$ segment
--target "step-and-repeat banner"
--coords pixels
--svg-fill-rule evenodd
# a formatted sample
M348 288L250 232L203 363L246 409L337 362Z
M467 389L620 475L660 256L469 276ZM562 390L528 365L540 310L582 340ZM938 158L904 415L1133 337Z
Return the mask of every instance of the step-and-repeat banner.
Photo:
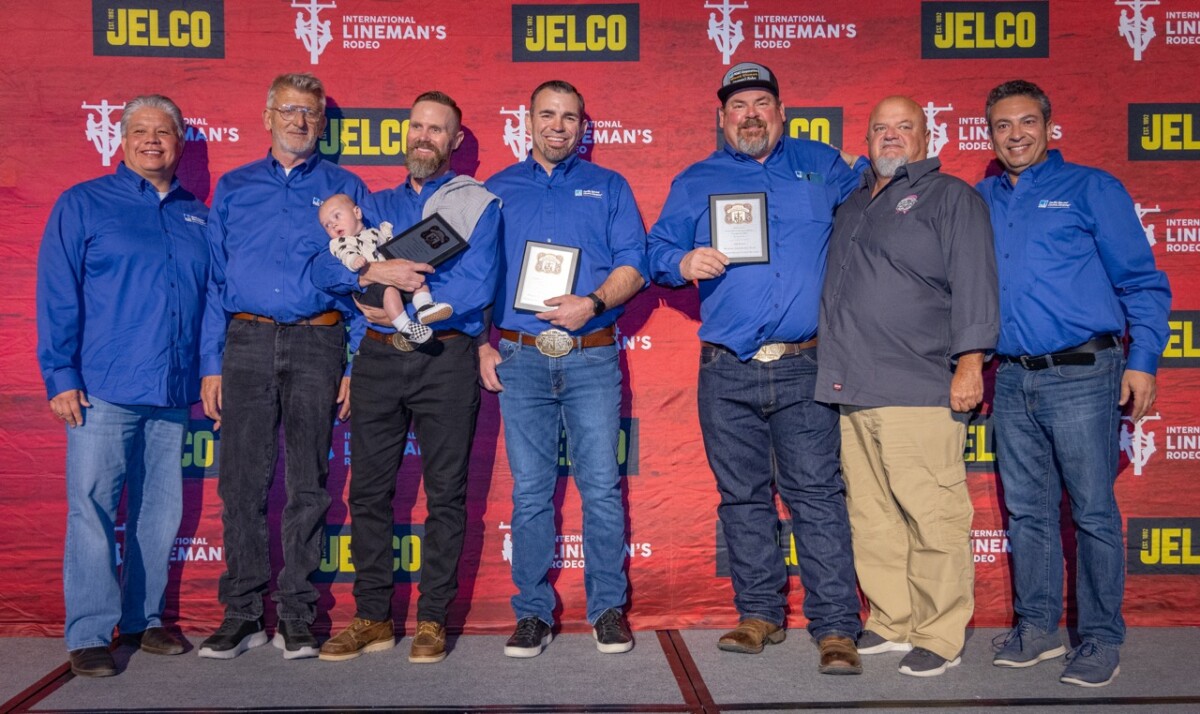
M647 226L656 220L673 176L717 147L716 90L727 67L748 59L769 65L780 77L789 134L864 152L868 111L885 95L906 94L923 106L932 132L931 149L949 172L975 183L994 159L983 114L986 92L1001 81L1026 77L1048 90L1058 128L1051 139L1068 160L1101 167L1120 177L1136 202L1147 240L1175 290L1170 340L1161 362L1158 403L1143 423L1121 425L1122 466L1117 488L1125 521L1128 571L1125 617L1135 625L1200 625L1200 485L1194 473L1200 457L1200 252L1200 196L1190 178L1200 166L1200 0L1094 0L846 3L833 0L651 0L615 3L435 3L400 0L47 0L0 7L0 146L0 254L8 268L0 287L0 374L0 635L61 634L61 560L66 517L63 427L51 417L35 360L35 263L40 236L54 200L71 185L112 171L121 159L118 123L123 100L144 92L165 92L182 107L189 128L180 179L205 202L222 173L265 154L270 141L261 119L268 83L280 72L309 70L323 79L330 93L329 128L318 149L380 190L402 181L410 102L423 90L443 89L463 106L466 137L453 168L483 180L530 151L525 118L531 89L547 78L568 79L585 94L590 126L579 149L587 159L623 173L632 185ZM636 297L618 326L625 380L620 459L627 486L632 623L638 628L725 626L737 620L716 511L718 499L700 438L695 402L698 312L695 290L653 288ZM496 400L486 394L471 462L468 538L450 624L477 633L510 628L511 483ZM221 433L195 409L184 452L185 514L172 556L167 614L192 633L207 630L222 617L215 590L225 556L217 488ZM999 626L1010 623L1009 541L998 497L993 433L986 406L970 429L967 452L975 511L976 625ZM333 494L319 570L323 624L341 627L354 615L347 495L352 422L336 426L329 487ZM395 502L395 618L412 622L422 563L421 451L411 433ZM566 627L578 630L585 620L580 506L563 443L557 547L553 574ZM796 570L787 514L783 512L778 554ZM277 533L283 494L281 468L272 491L269 520ZM792 626L800 625L801 584L791 578Z

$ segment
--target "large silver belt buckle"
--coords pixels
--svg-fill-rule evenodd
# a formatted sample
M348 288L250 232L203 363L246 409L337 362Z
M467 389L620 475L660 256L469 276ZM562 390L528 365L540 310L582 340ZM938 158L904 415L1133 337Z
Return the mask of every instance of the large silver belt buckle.
M772 343L770 344L764 344L752 358L756 361L767 363L779 360L785 353L787 345L783 343Z
M536 336L535 343L537 349L542 355L553 358L557 358L568 354L574 346L575 341L567 332L557 329L549 329Z
M391 343L394 348L402 352L410 352L415 349L415 345L400 333L396 331L391 338Z

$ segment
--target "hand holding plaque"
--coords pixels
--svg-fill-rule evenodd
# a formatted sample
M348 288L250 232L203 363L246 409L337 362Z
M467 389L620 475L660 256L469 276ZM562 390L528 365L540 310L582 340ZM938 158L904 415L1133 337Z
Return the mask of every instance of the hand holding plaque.
M379 252L387 259L403 259L435 266L451 258L467 248L468 244L438 213L434 213L378 248Z
M769 263L768 223L766 193L760 193L710 195L710 225L712 246L728 257L730 264L749 263Z

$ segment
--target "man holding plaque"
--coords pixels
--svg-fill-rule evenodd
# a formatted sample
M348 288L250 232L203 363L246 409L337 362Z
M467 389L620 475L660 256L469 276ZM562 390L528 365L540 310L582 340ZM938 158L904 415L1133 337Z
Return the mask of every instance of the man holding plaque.
M862 666L854 645L861 626L839 456L838 412L814 400L818 305L834 208L853 190L859 178L834 148L784 136L784 111L775 74L762 65L744 62L727 71L718 93L725 146L677 176L648 242L653 279L671 287L698 280L702 323L698 407L707 455L722 499L718 511L727 546L739 626L719 639L720 649L751 654L784 639L787 573L779 547L780 527L772 485L791 512L793 540L805 593L804 612L820 650L819 672L830 674L859 674Z
M505 426L506 449L513 477L512 576L518 592L511 600L518 623L503 652L510 657L535 657L550 643L556 597L548 577L555 551L554 497L559 475L559 438L565 429L572 473L582 501L587 617L601 653L628 652L634 642L623 612L627 595L625 514L617 456L621 394L621 378L614 326L624 303L646 285L645 232L631 189L621 175L581 159L576 149L586 126L583 97L572 84L556 80L543 83L532 93L527 121L533 143L530 157L490 178L487 186L504 200L503 246L507 267L498 295L495 314L501 337L498 351L487 344L480 347L481 380L487 389L498 392Z
M396 258L368 264L358 273L348 269L327 249L314 262L314 282L332 291L362 293L370 284L385 284L410 292L427 283L454 315L437 323L431 340L416 344L397 332L384 309L358 305L371 324L353 362L352 398L354 414L351 442L352 469L349 494L357 612L351 624L321 647L319 658L338 662L395 646L391 601L394 588L393 500L410 424L414 425L420 450L427 512L417 610L418 623L408 661L431 664L445 659L445 618L457 591L458 563L465 535L467 471L479 405L478 358L474 338L485 329L484 309L494 300L500 211L497 199L473 179L453 173L449 158L462 142L461 111L452 97L432 90L419 95L412 105L406 151L407 180L396 188L372 194L359 202L364 216L375 227L390 222L404 238L420 223L416 239L427 240L435 223L470 241L468 247L434 268L428 263ZM439 237L437 248L452 248Z
M968 414L982 400L984 353L995 348L999 326L996 271L988 211L980 196L965 182L941 172L939 158L925 158L929 136L922 108L907 97L889 97L873 108L866 136L872 165L836 216L820 312L821 358L815 397L840 406L843 466L858 580L870 604L870 615L858 644L860 654L907 652L898 664L901 674L930 678L958 664L973 607L974 568L969 535L973 513L963 456Z

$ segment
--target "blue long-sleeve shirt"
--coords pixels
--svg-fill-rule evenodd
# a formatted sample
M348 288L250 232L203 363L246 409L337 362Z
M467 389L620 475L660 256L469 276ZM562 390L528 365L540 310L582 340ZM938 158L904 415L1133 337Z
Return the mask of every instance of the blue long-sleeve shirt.
M321 159L318 153L287 173L269 152L267 156L224 174L214 192L209 224L212 266L201 344L201 375L220 375L227 323L232 313L245 312L268 317L283 323L295 322L332 309L340 310L350 321L361 319L348 298L316 289L309 272L315 255L328 253L329 240L317 217L320 204L333 194L346 193L359 202L367 193L365 185L355 174ZM356 331L351 327L352 343Z
M487 181L487 188L503 200L503 277L497 295L494 320L497 327L536 335L551 326L531 312L515 310L513 306L526 244L530 240L580 248L579 265L573 294L582 296L596 290L617 267L626 266L633 268L646 280L648 273L645 230L631 190L626 180L616 172L594 165L573 155L556 165L549 175L532 157L506 168ZM590 320L571 334L586 334L612 325L622 313L624 306L617 306Z
M188 405L199 397L198 340L209 268L209 254L205 232L208 208L174 180L166 197L161 201L153 185L121 163L114 173L75 186L64 193L53 208L40 245L37 272L38 358L49 398L73 388L117 404L180 408Z
M457 330L472 336L478 335L484 329L484 309L493 303L499 269L497 265L500 211L494 199L482 213L468 240L468 248L437 267L435 273L426 276L426 282L435 300L448 303L454 308L453 317L436 323L436 330ZM395 188L373 193L359 201L365 221L374 227L385 221L392 223L397 235L421 220L424 205L439 188L456 175L452 171L442 176L425 182L420 193L415 191L408 180ZM314 259L312 280L324 290L346 295L365 291L358 283L358 274L346 268L329 250L326 239L324 252ZM395 332L392 326L370 325L371 329L386 333ZM414 307L410 303L406 307L411 317L416 317Z
M1073 347L1102 334L1124 334L1127 323L1132 340L1127 368L1154 374L1167 340L1170 291L1166 275L1157 269L1130 196L1117 179L1101 170L1065 162L1058 150L1051 150L1046 160L1025 170L1014 186L1006 174L985 179L977 187L991 211L1000 291L1000 333L997 352L1007 355L1042 355Z
M817 333L819 304L834 209L855 187L866 160L860 160L853 171L836 150L817 142L783 137L762 164L729 144L684 171L674 181L659 219L649 232L649 257L653 280L674 287L685 283L678 266L685 253L697 247L711 247L709 195L765 192L769 219L769 264L732 264L720 278L699 281L701 321L699 339L725 346L746 361L766 342L793 342L809 340Z

